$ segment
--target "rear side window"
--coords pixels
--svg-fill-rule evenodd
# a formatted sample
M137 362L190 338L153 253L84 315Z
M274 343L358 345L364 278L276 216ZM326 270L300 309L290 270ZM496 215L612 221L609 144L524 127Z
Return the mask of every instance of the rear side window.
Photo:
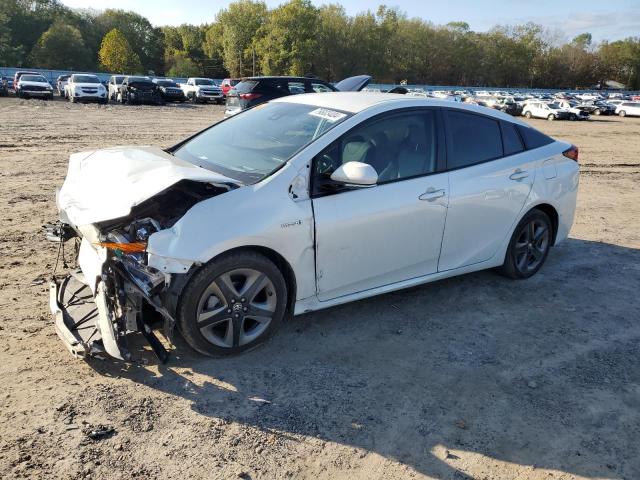
M447 165L449 169L460 168L503 156L502 138L498 121L479 115L457 111L447 110L445 114L447 119L448 132L447 141L448 150Z
M287 83L288 89L291 94L301 94L305 93L305 87L304 82L296 81L288 81Z
M248 80L247 81L243 81L237 84L235 88L238 93L240 94L247 93L251 92L258 83L258 81Z
M552 138L547 136L535 129L527 126L517 125L516 129L517 128L521 136L524 141L525 146L528 150L538 148L549 144L555 142Z
M512 155L524 151L524 147L521 140L520 136L517 131L515 125L509 122L501 122L502 132L504 151L504 155Z

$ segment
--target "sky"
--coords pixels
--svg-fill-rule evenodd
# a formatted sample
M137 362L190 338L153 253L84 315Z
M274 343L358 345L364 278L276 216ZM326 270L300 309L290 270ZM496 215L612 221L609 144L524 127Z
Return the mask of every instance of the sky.
M390 7L397 7L411 17L419 17L437 24L445 24L451 21L466 21L474 31L485 31L498 24L513 25L532 21L544 26L560 35L562 40L568 40L581 33L590 32L594 41L615 40L631 36L640 36L640 0L444 0L382 0L371 2L352 0L312 0L316 6L328 3L340 3L350 16L366 10L376 11L378 5L383 3ZM218 10L226 7L231 1L201 0L61 0L65 4L74 8L93 8L98 10L113 8L132 10L148 18L154 26L168 25L212 23ZM283 0L265 0L271 9L281 4Z

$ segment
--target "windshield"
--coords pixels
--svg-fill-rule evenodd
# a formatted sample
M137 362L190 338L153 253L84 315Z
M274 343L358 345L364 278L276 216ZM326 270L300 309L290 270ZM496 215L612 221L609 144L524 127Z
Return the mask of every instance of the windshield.
M113 77L116 84L122 84L123 81L125 77L123 76L115 76Z
M288 103L265 103L213 126L190 140L173 152L177 157L245 183L255 183L266 177L282 166L301 149L346 119L349 115L343 112L308 105Z
M75 84L76 83L86 83L95 84L100 83L100 81L97 76L87 75L74 75L72 78Z
M548 105L551 109L558 110L562 108L558 105L559 104L554 103Z
M40 82L47 83L47 81L43 76L37 75L22 75L20 78L21 81Z
M195 81L195 85L202 86L202 85L209 86L216 86L216 84L213 80L205 79L196 79Z
M154 82L160 86L167 87L178 87L178 86L175 82L167 80L156 80L158 81Z

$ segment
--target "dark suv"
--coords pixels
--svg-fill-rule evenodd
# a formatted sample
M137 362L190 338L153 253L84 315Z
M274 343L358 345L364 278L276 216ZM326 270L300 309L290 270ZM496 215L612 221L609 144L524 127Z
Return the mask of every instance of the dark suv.
M295 94L331 92L338 91L358 91L364 88L372 78L366 75L347 78L333 85L317 78L305 77L253 77L245 78L229 91L226 98L226 105L225 116L230 116L257 105L278 98Z

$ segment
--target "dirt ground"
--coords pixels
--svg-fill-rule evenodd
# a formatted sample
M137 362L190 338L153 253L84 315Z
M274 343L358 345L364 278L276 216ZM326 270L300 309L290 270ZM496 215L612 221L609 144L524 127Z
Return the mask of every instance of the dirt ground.
M54 192L65 176L68 157L72 152L121 144L157 144L165 147L221 118L222 107L185 105L160 107L99 106L0 98L0 415L0 474L1 478L206 479L380 479L421 478L454 479L640 479L640 118L597 117L584 123L533 121L537 129L580 146L582 171L577 218L569 240L553 249L541 273L526 281L510 281L491 272L476 273L297 317L263 347L233 359L213 360L194 354L180 338L169 364L162 366L150 354L146 363L130 366L104 361L83 362L72 358L55 335L49 311L46 280L55 259L55 246L44 241L40 225L55 218ZM111 433L95 440L87 434L104 427Z

